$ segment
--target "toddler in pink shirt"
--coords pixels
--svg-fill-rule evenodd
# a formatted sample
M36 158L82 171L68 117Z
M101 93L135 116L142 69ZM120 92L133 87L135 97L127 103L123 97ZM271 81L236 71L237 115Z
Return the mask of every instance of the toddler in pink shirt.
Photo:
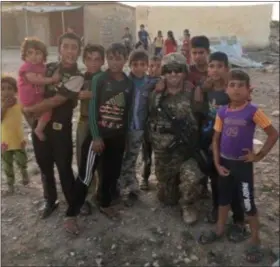
M25 38L25 39L21 47L21 57L24 62L19 70L18 85L18 90L19 100L21 104L25 107L31 106L40 102L44 99L44 86L48 84L54 84L60 82L60 76L58 72L54 73L53 77L45 77L46 68L44 63L45 63L47 56L47 49L44 43L37 39L31 38ZM44 130L51 117L51 112L45 112L39 119L34 132L41 141L45 140ZM33 127L32 118L24 114L27 121L31 127Z

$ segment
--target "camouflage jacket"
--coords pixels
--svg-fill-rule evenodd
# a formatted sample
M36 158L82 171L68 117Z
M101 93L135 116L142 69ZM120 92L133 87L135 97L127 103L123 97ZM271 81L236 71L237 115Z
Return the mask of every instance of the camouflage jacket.
M153 149L156 152L164 153L175 137L175 134L170 121L163 112L159 112L158 108L160 101L168 108L174 117L181 120L187 117L187 116L193 120L193 124L197 125L198 132L199 134L199 123L196 114L200 112L204 112L205 108L202 104L196 105L193 100L194 96L194 89L185 84L183 90L174 95L169 94L166 92L161 93L153 92L149 100L149 136L152 143ZM182 150L184 149L182 146Z

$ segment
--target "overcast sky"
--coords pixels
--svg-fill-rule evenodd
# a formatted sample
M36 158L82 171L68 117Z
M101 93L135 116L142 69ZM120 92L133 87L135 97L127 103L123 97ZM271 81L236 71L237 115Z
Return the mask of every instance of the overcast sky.
M246 5L259 4L263 4L272 3L273 5L273 10L272 19L274 20L278 20L279 22L279 3L278 1L264 2L258 1L238 2L230 2L214 1L216 2L208 1L187 2L173 1L162 1L148 2L130 1L124 2L122 2L122 3L133 6L141 5L158 6L162 5L167 6L208 6L219 6L240 5Z

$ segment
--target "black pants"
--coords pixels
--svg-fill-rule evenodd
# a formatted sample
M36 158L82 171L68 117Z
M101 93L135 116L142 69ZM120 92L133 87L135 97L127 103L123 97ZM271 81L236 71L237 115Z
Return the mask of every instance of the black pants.
M142 47L146 50L148 50L148 43L143 43L139 41L139 43L138 41L135 45L136 50L137 49L141 46L144 46Z
M151 173L152 157L152 145L149 139L148 132L146 129L144 132L144 135L142 149L142 159L143 163L142 172L142 176L144 180L148 181L149 177Z
M99 155L92 150L92 138L90 133L82 145L81 156L81 164L80 164L78 177L76 180L74 191L75 191L75 200L73 206L69 207L68 212L68 216L75 216L79 214L80 210L86 199L88 188L91 184L94 172L97 170L100 177L100 182L99 187L101 192L100 193L98 201L101 207L107 207L111 204L112 196L116 194L117 188L117 182L120 175L122 162L125 146L125 136L121 135L106 139L103 140L105 147L104 151Z
M162 50L162 48L160 47L155 47L155 51L154 54L155 56L159 56Z
M207 187L208 181L210 177L210 181L212 196L212 209L218 210L220 197L219 180L220 178L218 173L214 164L213 157L212 153L208 150L205 150L206 154L209 158L209 162L211 165L211 167L209 171L209 176L204 176L204 182L202 179L202 185ZM231 202L230 202L233 215L233 221L236 223L243 223L244 221L244 213L242 205L240 201L237 196L233 197Z
M32 133L32 138L35 156L37 162L39 166L42 176L42 181L44 193L44 197L47 202L51 205L55 203L57 199L57 195L56 184L54 174L54 163L56 166L58 171L63 193L69 206L72 205L73 197L73 190L75 181L73 172L72 167L73 147L72 138L72 124L64 125L60 124L55 126L51 121L45 128L46 141L40 141L34 133ZM56 128L57 130L53 129Z
M219 205L224 206L236 202L243 208L245 213L250 216L254 216L257 212L257 211L254 199L254 189L253 168L253 164L250 162L246 162L238 160L230 160L221 158L221 164L230 171L230 175L226 177L219 177Z

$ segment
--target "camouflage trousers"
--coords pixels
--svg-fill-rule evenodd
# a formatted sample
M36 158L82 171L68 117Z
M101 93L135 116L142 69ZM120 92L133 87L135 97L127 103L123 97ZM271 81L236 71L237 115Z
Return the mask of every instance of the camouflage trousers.
M160 153L155 150L155 172L158 182L158 199L162 202L168 205L175 205L179 202L180 206L183 208L193 204L193 202L197 200L200 190L199 179L201 176L201 172L196 162L191 158L185 161L185 157L181 154L175 153L171 154L165 153Z
M126 151L124 155L122 166L121 175L120 174L119 184L121 192L124 194L128 192L138 192L139 190L139 185L136 174L136 164L139 153L143 140L143 131L141 130L137 130L130 132L128 135L128 142Z

